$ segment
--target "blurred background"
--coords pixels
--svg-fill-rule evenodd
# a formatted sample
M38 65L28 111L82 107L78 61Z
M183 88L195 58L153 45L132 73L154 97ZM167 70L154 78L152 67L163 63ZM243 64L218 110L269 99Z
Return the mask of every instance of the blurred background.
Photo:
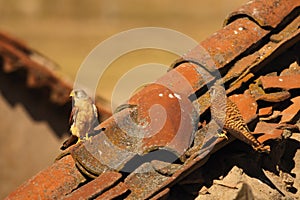
M8 33L22 40L28 45L55 61L61 68L62 73L74 80L78 69L85 58L95 46L115 34L134 28L143 27L161 27L176 30L190 37L199 42L221 28L224 20L229 13L244 4L247 0L213 0L209 1L199 0L182 1L178 0L156 0L148 1L128 0L124 1L118 0L114 1L106 0L89 0L85 1L77 0L54 0L50 1L42 0L14 0L8 1L0 0L0 31ZM13 114L7 113L3 105L0 109L0 119L3 129L0 133L0 195L1 199L23 182L47 166L51 165L55 157L59 152L59 146L65 138L59 138L54 134L43 134L47 128L47 123L33 124L26 122L26 112L21 112L26 124L20 133L16 134L6 123L12 123L9 119L19 119L14 115L20 111ZM169 65L179 56L170 53L154 50L135 51L121 57L109 66L104 79L99 82L97 93L110 102L115 82L127 71L137 65L150 62L156 62ZM37 133L28 137L29 130ZM160 74L153 74L154 78ZM23 108L16 107L17 111ZM126 41L122 44L126 46Z

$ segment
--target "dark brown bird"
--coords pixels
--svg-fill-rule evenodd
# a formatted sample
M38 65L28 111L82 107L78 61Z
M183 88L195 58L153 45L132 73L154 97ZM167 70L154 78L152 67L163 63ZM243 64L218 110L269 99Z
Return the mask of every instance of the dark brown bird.
M258 141L251 133L246 124L236 104L227 98L225 90L221 85L215 85L210 88L211 104L211 116L222 129L223 127L223 132L218 136L227 138L226 133L228 132L238 139L239 139L252 146L254 150L261 152L270 152L270 146L265 146Z

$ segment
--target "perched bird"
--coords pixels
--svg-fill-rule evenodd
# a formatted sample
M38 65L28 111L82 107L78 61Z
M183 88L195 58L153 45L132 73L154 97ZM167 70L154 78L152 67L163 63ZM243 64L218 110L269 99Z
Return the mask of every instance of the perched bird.
M75 89L69 94L72 98L73 102L73 107L71 112L70 119L69 119L71 127L70 126L70 131L72 134L70 138L64 142L61 148L63 150L74 144L76 141L87 140L89 139L89 134L95 133L94 132L94 127L96 127L99 123L98 118L98 114L97 109L91 98L87 95L85 91L80 89Z
M225 90L221 85L217 85L213 85L210 90L211 102L211 116L220 127L224 131L218 136L227 138L226 133L228 132L238 139L239 139L252 146L254 150L261 152L270 152L270 146L265 146L258 141L251 133L246 124L236 104L227 98Z

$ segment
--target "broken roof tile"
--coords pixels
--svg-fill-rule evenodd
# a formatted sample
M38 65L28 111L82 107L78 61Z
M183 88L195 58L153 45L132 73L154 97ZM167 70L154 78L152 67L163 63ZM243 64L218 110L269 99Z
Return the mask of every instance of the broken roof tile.
M243 52L248 49L258 41L264 37L268 32L260 27L255 23L244 18L240 18L235 21L217 32L207 39L200 43L208 52L214 61L215 64L218 69L223 67L234 59L238 56Z
M281 113L282 117L280 123L285 123L289 122L299 113L300 109L300 96L296 97L290 100L294 103L292 105L287 108L283 111Z
M24 70L27 78L27 82L25 83L28 88L39 88L40 90L44 90L49 89L50 93L50 101L55 104L62 105L66 104L71 103L69 96L71 89L72 91L73 83L66 75L62 75L57 64L47 58L41 54L32 49L28 47L22 42L4 33L0 33L0 55L3 62L1 63L3 72L8 73L18 70ZM107 102L101 97L97 96L96 99L96 104L98 108L100 115L101 121L108 118L111 114L110 109Z
M105 192L96 198L96 200L108 200L115 199L119 198L120 200L120 196L124 195L125 193L129 191L127 185L122 182L119 183L119 184Z
M156 195L152 197L151 196L151 200L157 200L164 199L168 198L170 190L170 188L167 188L165 189Z
M262 122L258 122L255 128L254 133L257 134L262 133L264 134L257 138L258 140L258 141L262 143L266 141L266 140L273 139L281 138L283 131L282 129L277 129L278 125L277 123L270 123Z
M144 199L155 192L158 188L162 186L162 184L169 178L166 176L164 176L159 173L155 171L150 163L146 162L140 166L134 171L129 175L126 177L125 182L128 186L132 192L127 198L128 199Z
M247 122L252 121L255 117L256 119L257 104L254 98L249 94L249 90L247 93L247 91L243 94L236 94L229 97L238 107L244 120Z
M84 185L77 189L63 199L70 199L68 200L75 199L86 199L93 198L97 196L102 193L103 193L103 191L107 189L116 183L122 176L120 173L111 171L107 171L107 172L100 175L100 176Z
M63 196L73 191L78 185L86 180L82 175L77 169L75 165L75 161L73 160L71 156L67 156L56 162L51 166L40 172L32 178L23 184L16 190L14 192L10 193L7 199L25 200L26 199L30 200L35 199L59 199Z
M258 114L260 116L267 116L272 114L272 110L273 110L272 106L270 106L268 107L260 108Z
M293 63L292 63L288 69L284 69L280 74L280 76L287 76L295 74L300 74L300 67L296 61Z
M289 14L298 7L300 6L300 1L296 0L279 0L273 1L267 0L269 1L261 0L251 0L230 14L227 18L224 23L224 25L227 25L231 23L235 20L241 17L246 16L258 23L260 26L265 27L270 27L274 28L278 26L288 14Z
M273 88L279 88L287 90L293 89L300 88L300 74L292 74L294 75L282 76L264 76L260 77L261 82L264 89Z
M290 99L291 94L287 91L279 91L281 92L266 93L258 97L257 100L261 100L269 102L281 102L288 99L289 97Z

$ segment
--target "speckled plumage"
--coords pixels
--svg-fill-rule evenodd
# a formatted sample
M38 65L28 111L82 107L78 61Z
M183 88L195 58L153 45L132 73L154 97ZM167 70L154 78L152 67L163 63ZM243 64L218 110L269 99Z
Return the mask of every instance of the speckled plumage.
M270 152L270 146L265 146L258 141L251 133L246 124L236 104L226 97L225 91L223 87L218 85L215 85L211 87L210 95L211 93L211 111L212 117L219 126L222 127L225 132L228 132L238 139L239 139L252 146L256 151L263 152Z

